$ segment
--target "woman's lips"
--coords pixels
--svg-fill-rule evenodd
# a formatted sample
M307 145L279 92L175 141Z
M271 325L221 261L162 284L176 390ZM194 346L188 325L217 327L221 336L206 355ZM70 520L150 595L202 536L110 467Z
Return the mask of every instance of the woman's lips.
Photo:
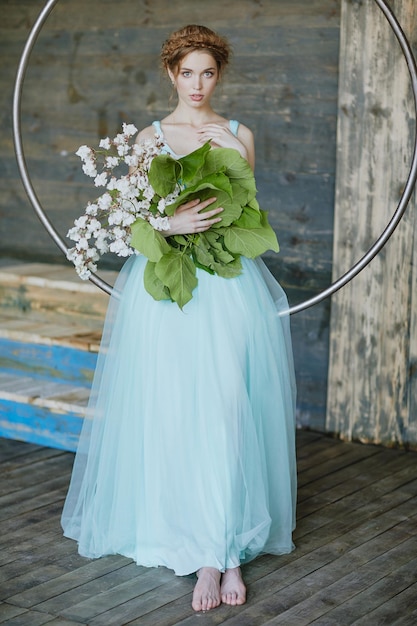
M194 94L190 96L193 101L201 101L203 99L203 95L201 94Z

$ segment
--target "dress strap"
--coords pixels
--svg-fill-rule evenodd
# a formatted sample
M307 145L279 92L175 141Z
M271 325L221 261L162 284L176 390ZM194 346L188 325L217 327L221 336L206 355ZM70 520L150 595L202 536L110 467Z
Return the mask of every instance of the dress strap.
M157 120L152 122L152 127L153 125L156 131L156 134L161 135L159 136L163 137L163 134L160 121Z
M229 120L229 126L231 131L234 136L237 136L238 132L239 125L239 121L235 120Z

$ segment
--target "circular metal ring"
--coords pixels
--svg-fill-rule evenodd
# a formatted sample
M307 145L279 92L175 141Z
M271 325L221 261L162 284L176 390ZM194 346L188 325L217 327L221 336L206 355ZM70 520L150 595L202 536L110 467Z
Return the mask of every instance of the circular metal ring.
M58 0L48 0L38 17L29 35L19 63L15 84L13 99L13 134L16 156L19 170L26 193L39 219L59 248L66 254L68 248L46 215L33 188L25 160L22 142L21 123L21 100L24 78L30 55L40 31ZM298 313L322 301L343 287L365 268L380 251L391 236L398 225L407 207L417 180L417 127L416 130L412 162L405 187L396 210L383 232L363 257L344 274L327 288L309 299L289 308L283 315ZM397 38L406 61L412 85L415 114L417 119L417 68L416 61L409 43L394 13L384 0L374 0L380 8ZM112 294L114 288L94 273L89 280L107 293Z

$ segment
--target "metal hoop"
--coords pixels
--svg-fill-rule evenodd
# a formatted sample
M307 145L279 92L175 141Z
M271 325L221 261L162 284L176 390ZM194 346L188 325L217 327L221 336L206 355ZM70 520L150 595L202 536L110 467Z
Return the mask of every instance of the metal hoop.
M13 133L16 157L19 170L26 193L39 219L58 247L65 255L68 248L46 215L33 188L26 164L22 143L21 122L21 100L24 78L30 55L40 31L58 0L48 0L38 17L29 35L20 60L15 83L13 101ZM417 180L417 127L416 130L412 162L406 185L397 208L388 224L380 236L362 258L356 263L343 275L327 288L315 296L288 309L283 314L294 314L306 309L322 301L343 287L365 268L380 251L394 232L405 212ZM397 39L407 63L413 90L415 116L417 119L417 64L410 45L394 13L384 0L375 0L376 4L382 11ZM89 280L111 296L114 288L94 273Z

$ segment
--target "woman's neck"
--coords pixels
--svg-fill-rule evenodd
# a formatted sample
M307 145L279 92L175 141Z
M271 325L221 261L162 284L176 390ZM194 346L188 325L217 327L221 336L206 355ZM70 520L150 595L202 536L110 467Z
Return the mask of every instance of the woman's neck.
M200 128L203 124L214 121L220 117L211 107L206 107L203 109L192 109L178 105L174 111L169 115L167 117L165 121L168 123L189 125L195 128Z

